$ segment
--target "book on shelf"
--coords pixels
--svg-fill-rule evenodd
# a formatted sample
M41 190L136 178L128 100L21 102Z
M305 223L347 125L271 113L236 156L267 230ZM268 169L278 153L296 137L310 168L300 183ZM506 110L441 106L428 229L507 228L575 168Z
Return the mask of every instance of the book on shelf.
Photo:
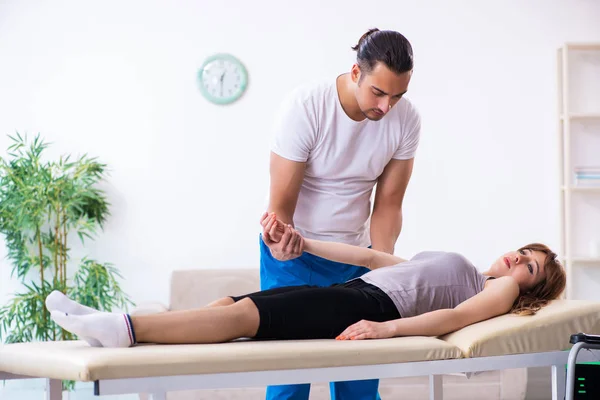
M600 166L576 166L573 171L577 174L596 174L596 175L600 174Z
M574 174L575 186L583 186L587 187L592 186L596 187L596 186L600 187L600 166L578 166L574 168Z

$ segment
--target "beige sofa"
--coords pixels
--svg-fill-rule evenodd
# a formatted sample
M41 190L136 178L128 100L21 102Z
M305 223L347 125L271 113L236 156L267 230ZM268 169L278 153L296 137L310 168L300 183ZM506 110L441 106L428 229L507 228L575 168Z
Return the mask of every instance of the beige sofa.
M138 314L158 311L187 309L201 307L217 299L230 295L238 295L259 290L259 269L253 269L215 269L181 270L172 272L170 287L170 304L166 306L158 304L147 304L139 307L133 312ZM527 388L527 369L510 369L506 370L486 372L468 377L461 375L444 375L444 400L459 399L463 400L474 399L493 399L514 400L525 399ZM380 381L380 394L383 400L392 399L405 399L416 400L429 398L428 377L418 377L416 378L404 378L384 379ZM221 399L242 400L263 400L265 396L265 387L256 388L201 390L173 392L167 394L167 400L217 400ZM325 382L311 385L310 400L329 399L329 385ZM141 399L147 398L145 394L140 394Z

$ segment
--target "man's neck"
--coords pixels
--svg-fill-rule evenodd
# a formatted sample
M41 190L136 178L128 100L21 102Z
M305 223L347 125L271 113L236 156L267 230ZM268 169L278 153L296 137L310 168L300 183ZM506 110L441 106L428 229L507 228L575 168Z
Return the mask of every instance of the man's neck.
M366 118L360 109L355 96L352 90L354 86L349 73L346 73L339 76L336 80L336 87L340 103L344 111L349 118L355 121L362 121Z

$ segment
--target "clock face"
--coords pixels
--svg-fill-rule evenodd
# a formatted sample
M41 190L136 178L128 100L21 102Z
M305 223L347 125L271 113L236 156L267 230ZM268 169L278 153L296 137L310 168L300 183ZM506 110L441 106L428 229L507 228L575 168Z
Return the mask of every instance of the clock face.
M245 68L239 60L232 56L227 54L218 54L208 58L203 64L198 74L200 89L203 95L210 101L217 104L227 104L239 99L247 87L247 72Z

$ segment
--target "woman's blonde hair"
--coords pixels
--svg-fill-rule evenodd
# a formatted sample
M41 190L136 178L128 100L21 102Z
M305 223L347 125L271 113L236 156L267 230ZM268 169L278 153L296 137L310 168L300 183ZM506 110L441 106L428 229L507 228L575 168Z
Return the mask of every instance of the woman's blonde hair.
M544 244L537 243L533 243L523 247L518 250L524 250L537 251L546 254L544 262L545 278L529 291L521 294L515 301L510 312L521 315L533 315L552 300L558 298L564 290L566 285L566 274L564 269L554 252Z

